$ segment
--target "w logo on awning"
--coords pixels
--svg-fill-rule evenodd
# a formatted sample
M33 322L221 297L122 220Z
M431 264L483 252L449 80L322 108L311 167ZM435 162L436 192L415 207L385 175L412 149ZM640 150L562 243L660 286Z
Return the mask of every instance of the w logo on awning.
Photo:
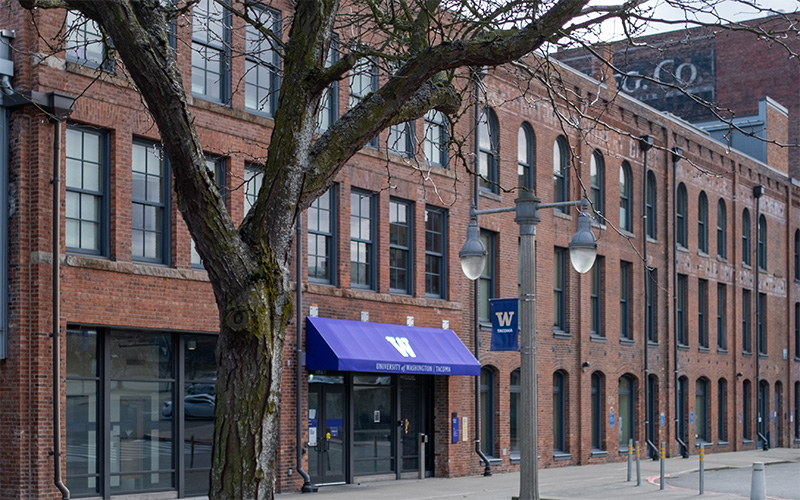
M404 337L398 337L386 336L385 339L404 357L411 357L415 359L416 355L411 347L408 339Z

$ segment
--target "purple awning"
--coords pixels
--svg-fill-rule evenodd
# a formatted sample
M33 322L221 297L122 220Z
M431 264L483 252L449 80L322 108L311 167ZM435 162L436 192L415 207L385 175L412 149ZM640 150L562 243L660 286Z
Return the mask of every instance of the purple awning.
M441 375L480 375L480 364L452 330L385 324L313 317L306 317L306 365L308 370L320 370Z

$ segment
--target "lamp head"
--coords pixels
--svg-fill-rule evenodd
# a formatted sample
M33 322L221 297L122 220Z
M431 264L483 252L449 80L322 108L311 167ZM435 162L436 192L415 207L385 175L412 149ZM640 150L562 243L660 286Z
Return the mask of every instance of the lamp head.
M488 253L480 239L479 230L477 223L477 216L473 216L471 219L467 229L467 238L459 254L462 270L468 279L473 281L479 278L484 268L486 257Z
M570 258L573 267L577 272L582 274L588 272L592 267L595 261L597 253L597 241L591 230L591 224L592 218L588 211L588 200L584 198L582 205L582 210L578 218L578 229L569 244Z

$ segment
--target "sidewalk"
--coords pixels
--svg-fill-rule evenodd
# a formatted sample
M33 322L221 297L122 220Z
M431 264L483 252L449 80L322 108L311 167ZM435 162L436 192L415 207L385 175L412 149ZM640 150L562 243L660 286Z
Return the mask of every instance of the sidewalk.
M542 499L622 500L631 498L694 499L698 498L698 485L694 484L694 489L665 486L663 491L659 490L660 465L658 461L641 460L641 486L636 487L636 471L634 462L631 482L627 482L627 462L539 470L539 491ZM490 477L474 476L459 478L431 478L423 480L404 480L321 487L316 494L285 493L276 496L280 500L346 499L351 500L373 499L388 500L432 500L439 499L508 500L518 493L519 473L494 474ZM789 483L796 480L798 495L793 498L800 498L800 449L779 448L768 451L749 451L711 454L705 456L705 472L723 469L737 469L749 479L753 462L772 464L791 462L797 464L797 473L785 478ZM665 460L665 475L670 478L699 470L699 457L694 455L689 458L670 458ZM711 483L706 479L704 496L719 499L736 499L749 498L749 487L737 494L714 493Z

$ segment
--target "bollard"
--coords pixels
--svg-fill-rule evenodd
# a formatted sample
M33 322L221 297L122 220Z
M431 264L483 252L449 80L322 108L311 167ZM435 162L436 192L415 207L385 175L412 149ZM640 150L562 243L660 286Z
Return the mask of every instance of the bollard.
M628 448L627 471L627 482L631 482L632 466L633 441L634 440L630 439L629 438Z
M664 490L664 483L665 461L665 443L661 441L660 454L660 490Z
M766 486L764 464L763 462L754 462L752 471L750 500L766 500Z
M640 486L641 484L640 458L640 446L638 440L635 444L636 464L636 475L637 477L636 486Z
M425 452L426 452L425 448L427 440L427 435L420 432L418 436L419 440L419 464L418 479L425 479L425 467L426 457Z
M700 444L699 463L699 494L702 495L704 494L704 444L702 443Z

